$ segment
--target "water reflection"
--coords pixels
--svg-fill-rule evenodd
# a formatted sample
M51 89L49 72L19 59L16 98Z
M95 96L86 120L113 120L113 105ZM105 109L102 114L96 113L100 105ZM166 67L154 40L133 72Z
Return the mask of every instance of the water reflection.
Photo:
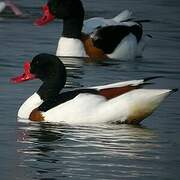
M84 86L83 82L86 80L83 78L90 77L94 76L94 79L97 78L96 75L97 74L99 70L98 71L99 66L112 66L116 63L113 63L113 61L109 61L109 60L104 61L96 59L82 58L76 58L68 57L70 58L60 57L61 61L65 64L67 72L67 79L66 88L79 88Z
M63 62L66 67L67 73L67 77L66 88L78 88L82 86L79 81L79 79L82 79L83 72L84 73L82 68L84 63L83 59L81 58L67 58L63 57L65 58L60 58L62 62Z
M24 167L22 168L27 169L31 168L38 176L46 176L50 171L50 173L55 170L53 166L53 164L55 164L59 161L56 157L55 155L51 155L52 152L56 150L56 143L60 142L62 138L63 134L60 133L62 132L56 132L56 128L52 125L43 123L41 124L28 124L25 126L20 126L18 130L18 137L17 141L18 141L20 145L18 150L17 150L19 155L20 153L20 158L23 158L23 160L20 160L19 167Z
M19 148L18 152L22 160L19 165L19 167L30 169L41 179L45 178L51 178L58 179L64 177L75 177L81 174L85 179L90 176L93 176L94 171L96 171L96 177L107 177L111 175L109 173L113 171L114 177L119 176L120 173L125 174L127 167L129 172L127 176L138 177L138 175L133 175L133 171L137 170L144 174L149 173L151 169L149 165L145 164L147 160L158 159L158 154L155 152L160 146L157 139L157 135L151 130L144 127L123 125L107 125L91 127L81 126L76 127L55 125L41 123L37 124L27 124L29 125L19 124L18 135ZM139 165L134 163L138 160L143 161ZM132 162L129 164L129 159ZM132 168L132 172L129 169Z

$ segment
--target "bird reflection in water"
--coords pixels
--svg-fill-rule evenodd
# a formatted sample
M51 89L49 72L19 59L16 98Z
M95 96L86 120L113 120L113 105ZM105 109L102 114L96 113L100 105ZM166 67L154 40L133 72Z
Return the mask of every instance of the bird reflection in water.
M67 126L55 125L44 123L34 123L20 126L19 125L18 134L18 151L20 159L19 167L25 169L30 169L31 171L26 173L36 173L35 178L51 178L58 179L64 177L68 177L78 173L84 175L83 172L88 170L90 175L95 168L97 174L101 172L106 165L111 164L111 167L115 174L119 174L121 170L128 167L144 169L144 174L151 169L144 167L142 158L144 161L155 158L152 152L156 151L159 146L157 135L151 130L141 126L125 125L104 125L87 127L89 126L79 126L75 127ZM142 163L134 165L140 159ZM129 160L131 160L131 164L129 164Z

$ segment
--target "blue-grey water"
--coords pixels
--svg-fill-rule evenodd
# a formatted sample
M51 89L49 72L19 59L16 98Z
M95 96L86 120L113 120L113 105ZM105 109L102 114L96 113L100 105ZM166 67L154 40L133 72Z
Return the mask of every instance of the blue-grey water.
M22 70L24 60L30 59L38 53L46 52L54 54L62 28L62 21L56 21L42 28L33 27L33 20L41 14L40 6L46 2L45 0L16 0L15 2L18 4L26 15L24 18L15 18L11 12L3 12L0 16L0 179L3 180L54 180L65 179L90 180L94 179L103 180L114 180L121 179L129 180L133 179L142 180L146 179L169 180L180 180L180 92L171 95L160 107L156 112L142 122L142 126L120 125L106 125L90 127L76 127L38 123L26 124L18 123L16 116L20 104L38 88L40 83L39 81L34 81L16 85L9 83L9 79L19 74ZM135 16L139 19L151 19L153 22L144 24L145 31L153 36L153 37L144 53L144 57L131 61L108 61L101 63L89 63L83 60L77 59L65 59L64 61L68 69L68 80L66 88L70 89L77 87L95 85L109 83L124 80L134 79L152 76L164 76L164 78L155 80L156 83L150 86L160 88L180 88L180 0L109 0L83 0L86 11L86 17L101 16L108 17L112 17L122 10L127 8L133 11Z

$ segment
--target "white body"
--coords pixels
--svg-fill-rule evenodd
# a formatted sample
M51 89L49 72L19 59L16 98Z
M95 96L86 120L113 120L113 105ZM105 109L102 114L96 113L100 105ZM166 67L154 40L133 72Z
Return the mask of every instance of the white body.
M129 60L133 60L136 56L137 49L138 45L136 38L133 34L130 33L130 34L123 39L116 48L113 52L114 53L108 54L107 55L108 57L112 59Z
M138 44L136 53L136 57L142 57L143 53L144 50L146 46L151 38L152 37L148 35L144 35L141 39L139 43Z
M137 42L136 37L132 34L130 34L124 38L116 48L113 53L109 54L107 54L108 57L112 59L130 60L135 59L137 57L142 57L143 52L145 48L151 37L147 35L144 35L141 39L139 43Z
M57 106L45 112L42 112L46 122L60 123L73 124L85 125L92 124L114 122L119 122L123 123L126 119L143 119L152 113L169 94L170 94L171 90L165 89L157 90L159 89L136 89L112 99L108 100L103 96L86 93L84 94L80 94L73 99ZM19 120L22 121L22 119L28 119L30 114L32 110L36 108L43 102L37 93L35 93L29 98L23 104L20 108L18 114ZM117 83L101 86L93 87L99 89L116 87L120 87L128 85L135 85L142 84L144 80L136 80L132 81L129 81Z
M99 96L90 94L81 94L71 100L52 109L42 114L47 122L53 122L58 123L56 122L71 124L78 124L82 125L91 124L106 123L119 122L123 123L126 120L133 117L138 118L144 118L152 113L159 105L165 97L169 94L170 90L157 90L141 89L137 89L139 90L134 90L127 93L107 101L104 97Z

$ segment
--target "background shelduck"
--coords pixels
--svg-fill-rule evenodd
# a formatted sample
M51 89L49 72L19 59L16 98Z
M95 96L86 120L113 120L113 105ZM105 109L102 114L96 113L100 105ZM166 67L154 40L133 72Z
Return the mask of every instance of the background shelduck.
M47 4L43 8L44 13L42 17L35 21L35 24L40 26L45 24L51 21L55 18L63 19L63 31L58 44L56 55L66 57L68 56L73 57L88 57L92 58L105 59L109 58L116 59L129 60L133 59L138 56L141 56L147 41L151 36L147 35L143 35L143 28L140 22L132 21L128 21L132 13L128 11L129 10L124 11L115 17L111 19L106 19L99 17L93 18L83 22L84 18L84 9L82 4L80 0L49 0Z

